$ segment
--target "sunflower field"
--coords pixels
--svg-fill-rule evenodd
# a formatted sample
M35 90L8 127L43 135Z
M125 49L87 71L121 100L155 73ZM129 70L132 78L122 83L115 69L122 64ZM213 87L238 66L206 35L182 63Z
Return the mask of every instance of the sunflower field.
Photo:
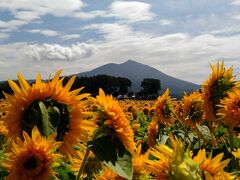
M54 179L87 180L91 179L102 180L122 180L126 179L143 180L176 180L221 180L240 179L240 83L233 74L233 67L225 68L223 61L211 66L212 72L199 90L190 94L185 93L181 100L175 100L170 96L171 90L167 89L155 100L117 100L100 89L98 95L94 97L87 93L81 93L82 88L71 90L75 77L72 78L63 86L64 77L60 77L61 69L47 82L41 80L42 75L38 74L34 83L30 85L19 72L18 75L19 85L11 80L7 81L14 93L11 95L4 92L5 98L0 100L0 179L19 180L43 180Z

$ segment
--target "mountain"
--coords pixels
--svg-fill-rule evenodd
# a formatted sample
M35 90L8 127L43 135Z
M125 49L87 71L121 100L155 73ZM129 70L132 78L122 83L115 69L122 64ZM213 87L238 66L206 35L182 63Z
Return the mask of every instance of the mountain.
M87 77L103 74L118 77L124 77L130 79L132 82L132 90L135 91L139 91L141 87L141 81L145 78L149 78L160 79L162 91L163 91L167 88L170 88L171 94L174 97L179 97L183 95L184 91L189 92L199 89L200 89L201 86L196 84L175 78L163 73L160 71L154 68L149 66L132 60L129 60L121 64L117 64L111 63L104 65L90 71L85 72L77 74L75 74L79 77L84 76L89 76Z

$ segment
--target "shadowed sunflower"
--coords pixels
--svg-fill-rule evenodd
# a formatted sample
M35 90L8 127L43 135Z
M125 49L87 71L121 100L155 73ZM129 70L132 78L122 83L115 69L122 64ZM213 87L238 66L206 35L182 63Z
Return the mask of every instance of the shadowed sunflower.
M134 141L134 134L132 129L129 123L129 120L126 118L124 113L118 102L114 100L112 96L110 95L105 95L104 91L101 89L99 89L99 94L96 98L97 102L100 106L100 110L103 114L103 122L104 126L111 128L115 131L117 136L123 144L127 150L133 154L135 149L136 149Z
M233 70L231 66L229 69L225 69L224 64L224 62L220 63L218 62L216 66L211 65L212 71L212 73L207 81L204 82L202 86L203 104L205 115L205 119L208 121L215 121L217 117L216 118L217 109L218 111L218 106L217 106L220 102L220 100L227 96L227 92L233 88L235 84L234 78L232 74Z
M158 133L158 129L159 131L158 127L158 123L155 119L153 120L149 123L147 138L147 143L149 147L150 147L154 146L157 142L156 140Z
M4 122L0 120L0 135L2 135L6 136L8 133L8 131Z
M86 158L87 158L85 163L83 172L81 175L81 177L88 177L88 178L92 177L94 173L98 173L101 169L102 167L102 163L98 160L97 160L94 155L90 150L90 152ZM81 147L81 150L77 150L76 152L76 156L69 156L69 158L71 169L77 177L78 172L82 165L86 151L87 148L83 145Z
M225 172L223 168L226 167L230 160L231 159L227 159L223 161L221 161L224 155L224 153L221 153L217 155L213 158L209 157L208 159L206 156L206 150L204 149L200 150L199 150L198 154L193 158L194 161L198 163L200 168L203 172L206 180L219 179L233 179L236 177L232 175L226 172Z
M202 107L203 109L202 102L202 95L198 92L194 92L189 95L185 94L183 98L183 111L181 119L184 124L193 128L197 127L196 126L196 124L201 124L201 123L203 119L203 112Z
M220 101L220 103L219 107L220 107L218 111L218 115L223 117L224 119L224 123L231 127L236 127L240 126L240 89L238 89L236 88L233 92L229 92L227 97Z
M20 87L10 79L8 82L14 93L13 95L5 94L6 99L10 106L6 109L7 115L5 119L10 137L20 137L23 130L30 134L33 127L36 125L41 133L46 136L50 135L52 133L57 132L56 140L64 142L60 148L62 152L72 153L72 146L77 145L79 141L86 142L88 138L88 132L95 130L95 124L90 121L84 120L84 114L82 111L83 102L81 100L90 94L79 94L82 88L70 91L71 87L74 82L75 77L73 77L67 82L65 86L62 85L64 78L60 78L61 69L59 70L51 81L46 82L42 82L40 74L37 75L36 81L32 86L27 82L19 72L18 77Z
M42 137L37 128L35 126L32 131L32 138L25 132L23 132L24 141L19 138L18 137L16 141L12 141L11 148L11 152L5 154L6 158L3 163L4 167L8 170L9 174L6 179L13 180L36 180L47 180L54 175L53 167L57 160L62 157L61 155L53 152L61 145L61 142L55 142L56 134L51 134L48 138Z
M155 107L155 116L156 120L163 124L168 125L169 125L173 124L175 120L174 119L172 116L172 109L171 111L172 105L171 98L169 94L169 89L167 89L164 93L164 94L158 97L157 100Z

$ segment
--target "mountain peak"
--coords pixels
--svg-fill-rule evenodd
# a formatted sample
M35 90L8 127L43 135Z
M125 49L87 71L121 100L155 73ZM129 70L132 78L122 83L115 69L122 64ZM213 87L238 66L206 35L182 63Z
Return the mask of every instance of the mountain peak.
M186 81L175 78L163 73L160 71L152 67L145 64L140 63L136 61L130 59L120 64L109 63L111 64L106 64L95 69L94 70L83 73L77 74L77 76L93 76L97 75L102 74L118 77L124 77L130 79L132 82L132 90L135 91L139 91L141 87L141 81L145 78L149 78L160 79L161 83L162 91L166 89L166 88L170 88L171 90L171 94L178 96L178 97L182 95L186 90L186 92L190 92L192 91L200 88L200 86Z
M122 63L123 64L133 64L134 63L135 64L139 62L129 59L131 60L128 60Z
M124 62L125 63L137 62L135 61L130 59Z

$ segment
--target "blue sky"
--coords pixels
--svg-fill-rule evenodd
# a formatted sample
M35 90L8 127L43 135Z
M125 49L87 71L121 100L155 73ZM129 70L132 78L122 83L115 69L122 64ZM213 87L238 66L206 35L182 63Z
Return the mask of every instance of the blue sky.
M16 79L16 73L20 72L28 79L33 79L39 71L45 79L59 69L63 69L63 75L72 74L87 71L107 63L121 63L130 59L152 66L169 75L199 84L208 78L210 71L209 63L214 63L219 60L225 60L226 67L233 66L235 75L240 73L240 0L202 0L198 1L192 0L147 0L131 1L117 0L113 1L107 0L90 0L86 1L76 0L0 0L0 80Z

